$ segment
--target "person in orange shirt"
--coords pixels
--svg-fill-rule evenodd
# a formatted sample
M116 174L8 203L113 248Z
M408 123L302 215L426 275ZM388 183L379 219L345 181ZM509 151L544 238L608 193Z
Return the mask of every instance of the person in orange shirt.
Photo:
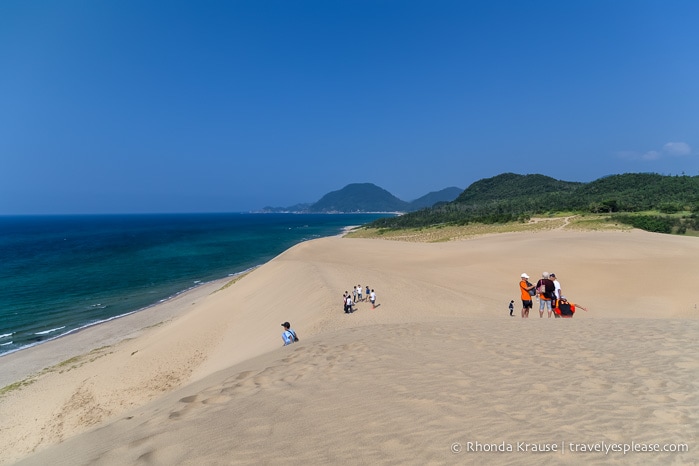
M522 314L522 318L528 318L529 312L533 308L532 295L529 290L534 290L535 286L528 282L529 277L526 273L522 273L521 276L520 287L522 304L523 304Z
M558 315L563 318L572 318L576 310L576 306L582 309L587 312L587 308L586 308L581 305L570 302L564 297L561 297L557 302L554 312Z

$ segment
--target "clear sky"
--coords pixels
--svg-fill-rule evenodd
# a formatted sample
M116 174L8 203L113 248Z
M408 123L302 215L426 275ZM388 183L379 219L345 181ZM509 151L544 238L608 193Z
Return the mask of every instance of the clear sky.
M73 213L208 212L244 211L313 201L350 183L371 182L408 201L448 186L467 187L472 182L506 172L543 174L568 181L590 181L609 174L632 172L699 175L699 2L665 0L467 1L328 0L152 1L128 0L0 1L0 214Z

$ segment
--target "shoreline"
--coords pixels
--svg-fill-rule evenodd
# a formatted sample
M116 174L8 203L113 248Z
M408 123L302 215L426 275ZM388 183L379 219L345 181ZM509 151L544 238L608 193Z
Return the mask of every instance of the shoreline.
M46 252L54 254L55 276L50 284L44 281L49 279L39 272L40 264L30 267L37 270L25 276L21 273L13 275L8 285L11 295L6 307L1 313L5 324L0 332L0 357L31 348L105 322L147 309L207 282L246 272L252 266L257 267L283 251L290 243L324 235L336 235L346 222L362 222L364 217L343 217L338 220L329 217L292 219L280 216L266 220L253 215L224 214L225 217L203 215L212 225L228 229L233 236L238 235L236 228L251 228L264 239L260 247L246 248L243 253L209 260L206 254L196 254L196 260L182 259L182 254L193 254L204 236L200 227L192 228L189 214L167 214L173 218L159 227L192 233L191 244L173 243L177 248L172 271L154 262L146 264L155 272L144 277L138 253L128 250L116 265L102 260L100 256L79 261L86 271L81 279L82 268L60 268L60 248ZM61 241L72 238L68 232L73 225L85 225L95 228L75 236L75 240L105 241L106 250L111 247L107 236L100 236L106 227L112 228L115 220L103 215L87 216L78 223L76 216L58 216L53 220L14 220L11 227L34 232L38 225L46 225L37 244L56 235ZM113 217L127 217L130 221L117 223L124 231L153 233L150 226L157 215L117 215ZM147 247L150 236L141 233L128 241L133 248ZM276 236L264 229L271 225L288 226L282 235ZM228 242L214 243L217 251L224 251ZM171 247L162 254L173 254ZM105 273L90 273L101 270Z
M324 237L302 240L269 260L225 277L197 284L152 304L132 311L73 329L66 333L0 354L0 363L3 363L3 371L0 371L0 390L12 384L20 383L28 378L39 375L44 371L66 360L86 354L99 347L113 345L139 334L146 328L174 318L187 311L183 304L177 304L182 300L193 299L192 306L204 297L217 291L227 284L253 271L299 244L324 238ZM114 324L123 319L124 334L114 335L115 330L98 329ZM327 237L342 237L352 230L362 225L344 226L339 233ZM66 345L58 345L59 351L54 352L52 343L63 341L68 338ZM22 357L18 354L35 351L31 356ZM71 337L75 337L77 347L73 349ZM84 332L89 335L82 338L76 338ZM49 349L42 351L38 349L48 345ZM154 319L156 313L163 315ZM141 318L133 317L142 314Z
M323 237L303 240L277 255L268 261L222 278L200 283L150 305L110 318L74 329L64 334L0 354L0 362L3 366L0 376L0 390L12 385L21 384L66 361L88 354L96 349L115 345L125 340L136 337L149 327L156 326L180 316L207 296L225 288L228 283L237 280L267 263L299 244L324 238ZM362 225L345 226L339 233L328 237L343 237L349 232Z
M60 334L22 346L6 352L0 353L0 361L5 356L39 346L86 330L93 327L108 323L112 321L124 318L137 313L142 312L167 302L207 284L225 279L221 278L205 282L201 282L159 300L151 304L117 315L113 316L97 321L85 324ZM38 333L35 335L45 334L65 328L65 326ZM232 278L238 275L247 273L256 267L253 267L248 270L228 276Z
M203 298L215 292L230 281L253 270L258 266L236 274L197 285L177 293L170 297L140 309L72 330L68 333L8 352L1 354L0 359L3 369L0 373L0 389L24 380L65 361L88 353L97 348L114 345L140 334L147 328L177 317L187 310L189 305L194 305Z

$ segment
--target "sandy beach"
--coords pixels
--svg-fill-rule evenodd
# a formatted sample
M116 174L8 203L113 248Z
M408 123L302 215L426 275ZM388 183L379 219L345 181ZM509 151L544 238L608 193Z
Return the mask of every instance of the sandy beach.
M289 458L295 462L365 464L691 464L699 463L699 339L699 239L642 232L588 232L559 230L530 233L504 233L442 243L424 243L333 237L301 243L226 287L227 279L198 288L146 311L0 358L0 387L9 386L0 396L0 464L122 465L127 464L270 464ZM543 271L555 272L568 299L586 306L571 319L540 319L535 309L527 320L520 318L519 275L526 271L535 281ZM358 284L376 289L379 307L361 301L352 315L342 313L341 294ZM289 320L301 341L282 348L281 323ZM515 318L508 315L509 300L515 300Z

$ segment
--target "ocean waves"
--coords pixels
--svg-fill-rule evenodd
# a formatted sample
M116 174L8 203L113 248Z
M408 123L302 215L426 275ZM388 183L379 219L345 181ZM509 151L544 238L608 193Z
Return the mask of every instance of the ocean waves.
M0 355L45 342L144 309L204 283L240 273L268 261L295 244L311 239L338 234L347 226L366 223L382 215L205 214L195 215L134 215L86 216L0 217L0 278L3 284L0 294Z
M66 326L61 326L63 327L59 327L35 333L35 335L47 335L54 332L61 330L66 328Z

